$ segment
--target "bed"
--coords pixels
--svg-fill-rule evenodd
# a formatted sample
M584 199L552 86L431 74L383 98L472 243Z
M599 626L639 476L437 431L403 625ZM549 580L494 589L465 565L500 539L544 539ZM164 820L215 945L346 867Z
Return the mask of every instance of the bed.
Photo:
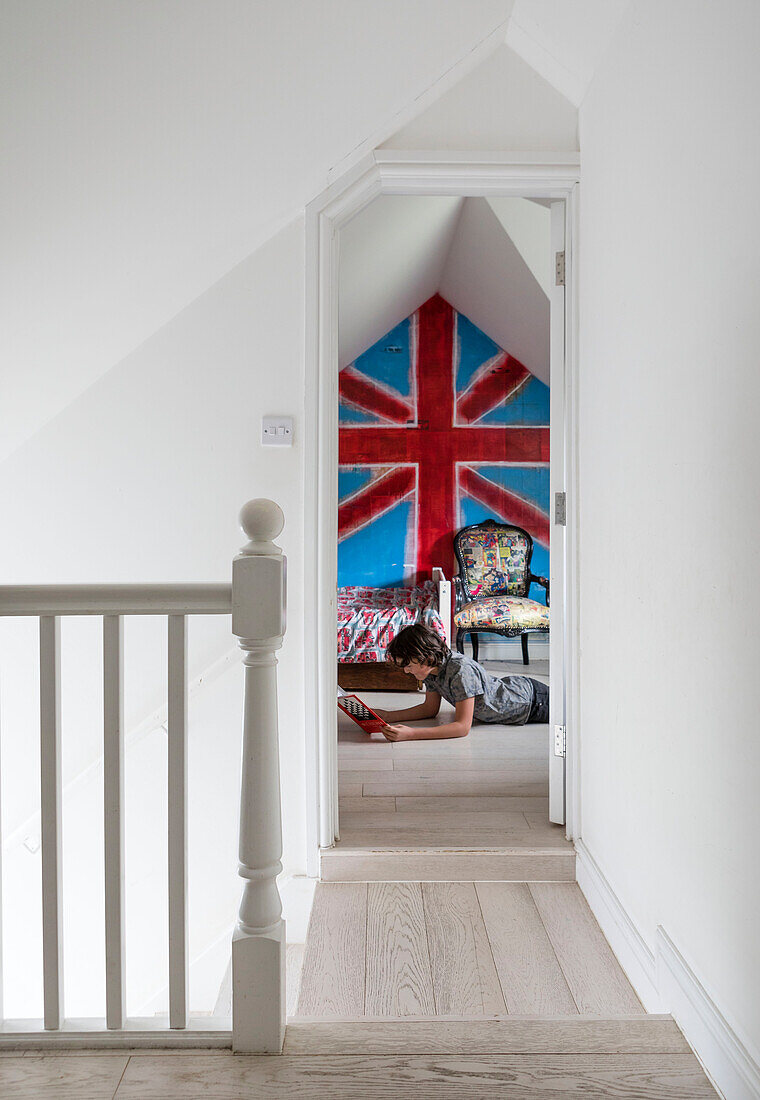
M420 622L431 627L449 646L451 635L451 584L440 569L433 569L433 578L418 586L399 588L378 588L351 586L337 589L337 640L338 684L346 690L411 690L414 683L406 673L384 662L384 653L388 644L404 627Z

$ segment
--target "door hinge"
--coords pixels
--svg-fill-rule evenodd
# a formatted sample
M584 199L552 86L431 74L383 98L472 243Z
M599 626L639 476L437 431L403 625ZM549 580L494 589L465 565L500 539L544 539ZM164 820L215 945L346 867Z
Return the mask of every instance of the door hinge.
M565 257L566 255L564 250L555 254L555 285L565 287L565 270L566 264Z
M566 526L566 494L563 490L562 492L555 492L555 515L554 519L555 525Z
M565 757L566 753L566 727L563 725L554 725L554 755L558 757Z

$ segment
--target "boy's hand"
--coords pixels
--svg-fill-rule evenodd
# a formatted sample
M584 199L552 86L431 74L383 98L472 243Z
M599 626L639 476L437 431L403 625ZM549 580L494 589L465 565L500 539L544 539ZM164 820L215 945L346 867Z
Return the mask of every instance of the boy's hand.
M387 740L395 742L412 739L415 731L410 727L403 725L385 725L381 732Z

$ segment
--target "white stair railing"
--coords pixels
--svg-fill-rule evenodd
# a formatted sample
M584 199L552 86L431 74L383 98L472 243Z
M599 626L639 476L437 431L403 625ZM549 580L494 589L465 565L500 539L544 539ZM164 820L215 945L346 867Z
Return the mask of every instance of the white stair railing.
M281 550L271 541L281 533L284 521L280 508L269 500L250 501L241 511L240 522L250 540L233 562L232 605L232 628L244 653L245 687L241 789L239 872L245 883L232 948L233 1049L240 1052L281 1052L285 1026L285 929L276 878L282 868L282 853L276 667L275 651L282 645L286 612L285 560Z
M284 925L276 880L282 855L278 750L276 651L281 645L285 627L285 558L271 540L283 530L283 513L273 501L250 500L240 512L240 522L249 540L233 563L233 584L0 586L0 616L38 616L40 627L40 693L43 1018L36 1027L31 1021L0 1021L0 1046L53 1040L56 1046L102 1044L108 1039L157 1046L157 1031L177 1039L183 1031L195 1046L200 1042L188 1010L187 858L187 616L193 614L232 614L232 628L244 653L245 685L239 857L239 872L244 881L243 897L232 947L233 1025L230 1038L237 1051L280 1052L284 1035L285 973ZM124 615L163 615L168 622L168 819L169 1017L167 1023L127 1020L125 1006L123 625ZM103 620L104 733L105 993L104 1020L79 1021L69 1029L65 1020L62 958L61 819L60 618L72 615L100 615ZM209 1033L209 1019L202 1017L196 1026ZM219 1046L219 1031L208 1042Z

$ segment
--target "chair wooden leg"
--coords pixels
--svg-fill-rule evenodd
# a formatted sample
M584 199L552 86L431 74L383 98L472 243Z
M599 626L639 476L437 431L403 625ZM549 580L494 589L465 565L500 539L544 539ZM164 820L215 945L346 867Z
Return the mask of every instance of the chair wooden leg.
M464 654L464 632L459 628L457 628L456 639L456 648L459 653Z
M529 665L528 640L528 636L526 632L521 635L521 641L523 661L523 665Z
M470 639L472 644L473 654L473 658L476 662L478 659L479 645L478 641L478 637L476 633L470 633Z

